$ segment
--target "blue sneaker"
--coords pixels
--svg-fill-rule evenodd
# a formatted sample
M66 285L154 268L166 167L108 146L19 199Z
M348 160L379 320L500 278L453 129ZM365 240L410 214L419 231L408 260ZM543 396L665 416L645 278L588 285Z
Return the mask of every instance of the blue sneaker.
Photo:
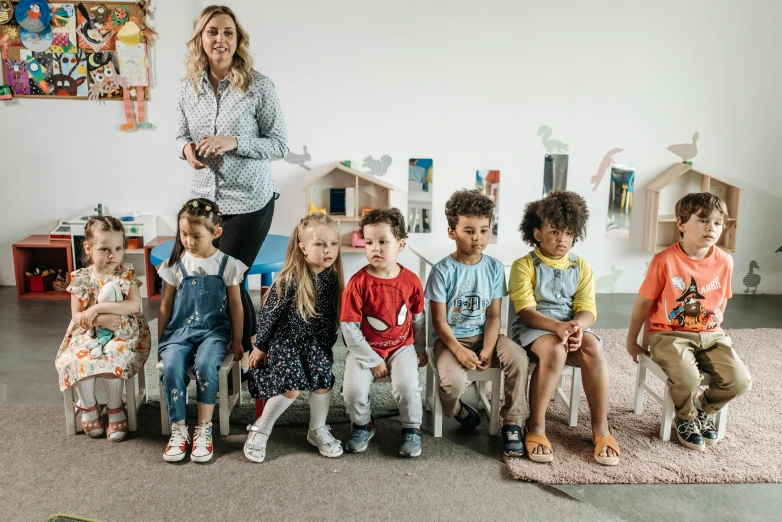
M521 438L521 428L517 425L507 425L502 427L502 435L504 446L504 455L509 456L519 457L523 456L523 450L524 450Z
M403 442L399 449L400 456L411 458L420 456L421 452L421 441L422 433L420 429L412 428L402 428Z
M461 409L454 417L460 424L466 428L476 428L481 422L481 418L478 412L474 409L460 400Z
M351 435L345 445L345 450L354 453L359 453L363 452L367 449L369 441L375 436L375 426L374 421L366 425L353 425Z

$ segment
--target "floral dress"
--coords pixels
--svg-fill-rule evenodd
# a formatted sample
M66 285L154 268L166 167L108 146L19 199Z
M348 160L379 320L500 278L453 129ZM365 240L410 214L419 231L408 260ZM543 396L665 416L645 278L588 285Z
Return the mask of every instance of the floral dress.
M82 378L109 373L121 378L129 378L142 371L149 354L151 343L149 327L141 312L121 317L121 327L103 349L103 355L93 359L85 345L91 338L86 335L88 330L80 327L71 320L64 339L58 351L55 362L59 378L60 389L65 390ZM132 264L126 263L117 266L114 272L104 280L94 277L90 267L80 269L71 273L71 283L66 290L76 296L85 309L97 303L98 296L104 284L115 280L119 285L126 300L133 284L141 286L142 282L137 278Z

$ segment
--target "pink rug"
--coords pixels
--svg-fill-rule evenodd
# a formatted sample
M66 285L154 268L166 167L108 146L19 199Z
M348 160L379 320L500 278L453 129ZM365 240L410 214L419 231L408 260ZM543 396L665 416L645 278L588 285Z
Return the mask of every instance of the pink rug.
M782 440L782 358L781 353L782 329L742 329L729 331L737 351L752 375L753 384L749 393L730 404L725 437L715 446L707 446L705 453L686 449L678 443L673 432L671 442L663 442L659 437L661 407L647 395L643 415L633 414L633 395L637 368L625 350L626 329L595 330L603 339L611 375L611 408L609 416L610 427L622 449L621 464L615 467L601 466L594 461L588 405L582 389L578 427L568 428L566 411L561 404L551 402L547 417L547 435L554 448L555 460L550 464L533 463L527 458L505 459L511 473L515 479L551 484L643 483L647 484L696 483L745 483L782 482L782 456L779 451ZM662 382L652 375L646 381L658 384L658 393L662 394Z

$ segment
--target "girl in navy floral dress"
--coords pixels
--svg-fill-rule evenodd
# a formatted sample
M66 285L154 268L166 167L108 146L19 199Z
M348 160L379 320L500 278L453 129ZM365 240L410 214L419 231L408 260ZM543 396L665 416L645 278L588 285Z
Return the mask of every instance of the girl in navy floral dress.
M243 449L246 457L253 462L262 462L265 457L267 441L277 419L293 402L303 390L310 391L310 422L306 440L327 457L339 457L343 452L341 442L333 437L326 422L334 379L332 371L333 354L332 347L336 341L339 324L339 306L343 284L341 259L339 255L339 225L327 215L315 213L302 219L295 229L288 246L285 264L278 277L266 295L259 317L255 347L250 355L250 371L249 388L253 398L267 400L263 413L253 424L247 427L249 434Z

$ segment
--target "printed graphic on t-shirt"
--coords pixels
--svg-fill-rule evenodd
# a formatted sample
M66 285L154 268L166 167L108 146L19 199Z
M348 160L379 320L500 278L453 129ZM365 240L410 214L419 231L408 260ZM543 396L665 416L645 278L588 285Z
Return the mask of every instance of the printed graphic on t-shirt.
M699 292L695 277L691 277L689 285L685 285L685 280L680 276L676 276L671 279L674 288L683 291L668 315L669 324L688 331L703 331L712 329L719 324L716 310L709 311L704 308L701 300L705 300L704 293L721 288L718 276L708 284L703 286Z
M484 325L486 317L486 311L491 302L491 290L475 281L464 282L456 289L455 296L452 300L449 312L448 323L454 327L468 328L477 326L479 327Z
M363 309L365 321L375 335L375 339L365 335L370 345L374 348L385 348L399 346L406 340L410 332L410 322L408 318L408 309L404 295L401 290L394 286L383 284L374 284L368 287L368 295Z

